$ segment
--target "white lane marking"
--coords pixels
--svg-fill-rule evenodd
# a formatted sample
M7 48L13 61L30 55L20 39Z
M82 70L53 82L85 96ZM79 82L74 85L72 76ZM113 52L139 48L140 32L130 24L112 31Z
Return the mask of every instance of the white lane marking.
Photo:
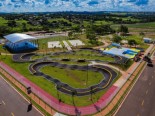
M146 92L146 96L148 93L148 89Z
M11 112L11 116L15 116L13 112Z
M7 81L6 81L4 77L3 78L1 74L0 77L2 77L3 80L11 87L20 95L23 99L29 103L31 102L27 100L29 99L27 99L19 92L15 89L16 88L12 86L14 85L12 85ZM44 116L44 115L37 107L33 106L42 116Z
M6 105L4 101L2 99L2 103L5 105Z
M141 104L142 107L144 104L144 99Z

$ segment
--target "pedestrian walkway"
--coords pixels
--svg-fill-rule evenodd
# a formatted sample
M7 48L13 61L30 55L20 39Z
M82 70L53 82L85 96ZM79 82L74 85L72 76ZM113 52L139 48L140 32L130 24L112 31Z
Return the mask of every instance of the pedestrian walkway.
M110 67L117 70L118 71L123 74L126 73L124 71L119 68L116 67L112 65L104 63L99 63L95 61L91 61L91 64L88 65L102 65Z
M63 42L65 46L68 50L68 51L72 51L72 49L65 40L64 42L63 40Z

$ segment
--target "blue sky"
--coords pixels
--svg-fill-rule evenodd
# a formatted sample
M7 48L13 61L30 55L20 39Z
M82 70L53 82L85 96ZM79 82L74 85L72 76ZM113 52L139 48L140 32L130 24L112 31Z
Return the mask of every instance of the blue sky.
M0 0L0 12L47 12L64 11L155 11L155 0Z

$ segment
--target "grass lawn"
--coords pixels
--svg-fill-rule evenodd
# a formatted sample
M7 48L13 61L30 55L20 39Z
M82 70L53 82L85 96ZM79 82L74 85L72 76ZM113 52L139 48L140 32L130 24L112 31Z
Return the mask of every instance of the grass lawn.
M64 54L56 56L51 56L51 58L63 58L74 59L78 59L76 60L81 59L92 60L96 60L109 61L113 61L115 60L111 57L107 56L96 56L88 55L90 56L84 55L77 55L71 54L63 55Z
M112 22L106 21L96 21L95 20L94 25L102 25L113 24Z
M50 57L55 59L56 58L61 59L66 58L75 60L82 59L91 60L95 60L110 61L114 61L114 58L107 56L101 56L101 54L100 53L88 50L78 50L80 51L75 51L74 54L65 54L67 55L62 54L54 56L50 56ZM45 57L42 55L37 55L39 56L33 56L32 59L37 59Z
M55 67L47 66L45 67L44 67L40 70L43 72L46 74L47 74L54 77L55 78L60 80L65 83L66 83L75 88L86 88L87 72L87 71L72 70L70 69L62 69ZM92 71L88 71L88 81L87 86L90 86L98 83L102 80L103 80L104 77L103 76L101 73Z
M76 51L75 54L78 55L84 54L87 55L102 55L97 52L89 50L78 50L80 51Z
M97 52L89 50L78 50L80 51L75 51L74 54L69 54L63 55L65 54L60 55L62 54L55 56L51 56L51 58L62 58L77 59L77 60L80 59L93 60L97 60L110 61L114 61L114 58L107 56L101 56L101 54Z
M127 65L119 64L112 64L112 65L121 69L122 70L126 71L134 62L133 60L129 60L126 64Z
M56 51L54 52L59 51L63 51L68 49L64 48L48 48L48 42L56 41L60 41L61 45L63 42L61 41L66 40L68 40L68 37L64 36L57 36L55 37L47 38L39 39L38 41L39 45L39 49L38 52L41 51L41 52L45 51L49 51L47 52L51 51L53 52ZM63 44L62 46L64 46Z
M70 61L65 61L55 60L55 61L63 64L76 65L80 65L81 66L90 64L90 62L85 61L87 62L82 62Z
M30 73L28 69L28 65L29 67L30 63L17 63L13 62L11 56L7 56L5 60L4 58L3 61L15 70L17 71L31 81L37 85L50 94L56 98L58 98L57 93L57 91L54 84L41 77L35 76ZM77 106L84 106L92 104L92 101L90 100L91 96L76 97L75 95L74 99L76 107ZM69 104L73 105L72 96L64 94L65 93L60 93L60 96L63 102ZM93 101L95 102L108 90L106 89L104 90L99 92L94 95L93 96ZM112 82L114 82L119 78L117 78ZM90 78L90 80L93 80L93 78ZM76 71L75 75L77 73Z

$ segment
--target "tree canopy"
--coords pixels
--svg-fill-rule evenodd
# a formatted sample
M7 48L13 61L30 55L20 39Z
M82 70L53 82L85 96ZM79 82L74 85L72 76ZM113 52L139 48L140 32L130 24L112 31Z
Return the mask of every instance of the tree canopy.
M135 45L135 47L138 43L133 39L129 40L128 39L128 43L131 47L131 45Z
M114 35L112 39L112 41L116 43L120 43L122 39L120 36L116 35Z
M123 33L124 34L128 33L129 31L128 32L128 27L124 25L121 25L118 31Z

